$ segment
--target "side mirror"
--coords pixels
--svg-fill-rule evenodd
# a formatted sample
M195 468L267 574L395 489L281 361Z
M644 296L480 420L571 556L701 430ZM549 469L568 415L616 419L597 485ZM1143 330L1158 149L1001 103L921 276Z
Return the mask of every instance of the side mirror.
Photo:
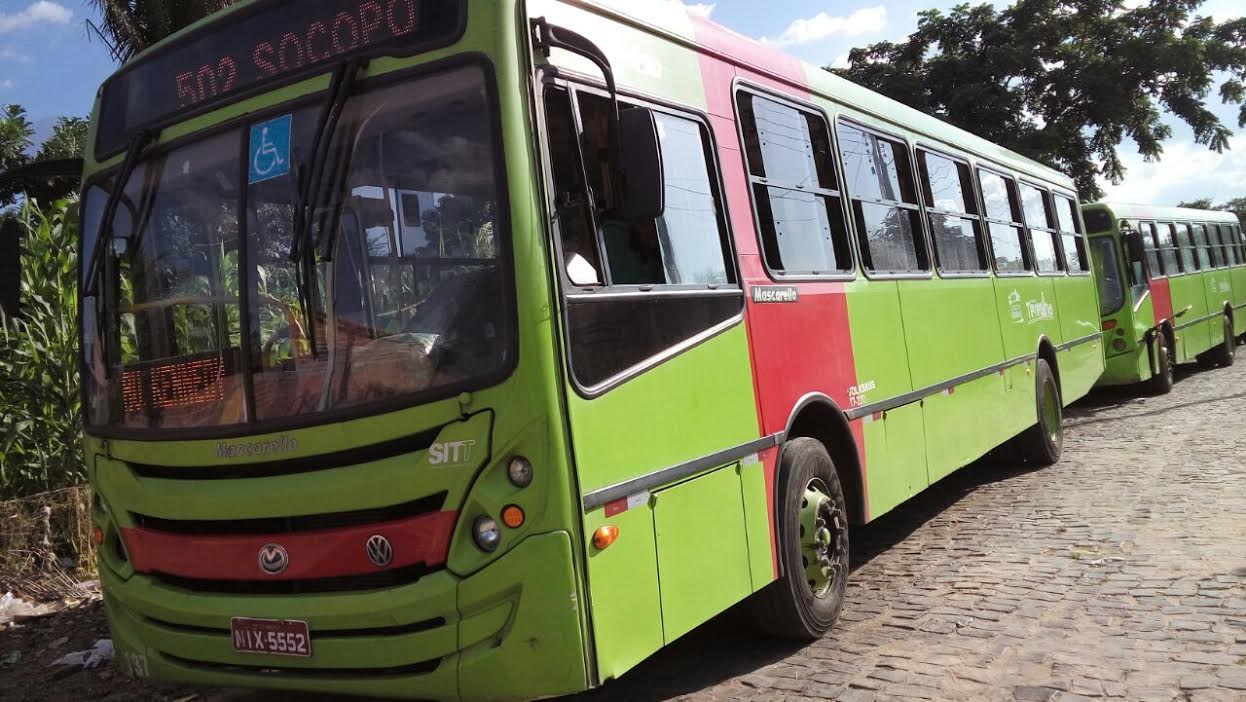
M20 312L21 267L21 241L22 227L15 217L0 219L0 308L6 316L16 317Z
M650 109L630 108L622 111L619 117L619 145L618 166L621 178L617 215L628 221L641 221L657 219L664 213L665 184L660 140L655 116Z
M1127 231L1123 237L1127 252L1129 261L1131 264L1143 262L1146 258L1145 251L1145 246L1141 235L1135 231Z

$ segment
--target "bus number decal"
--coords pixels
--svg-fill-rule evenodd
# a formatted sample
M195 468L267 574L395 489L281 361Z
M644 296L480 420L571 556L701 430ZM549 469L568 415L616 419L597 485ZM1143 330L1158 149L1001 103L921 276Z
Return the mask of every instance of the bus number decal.
M876 389L876 382L872 380L848 388L848 392L849 402L851 406L856 407L864 406L867 402L866 394Z

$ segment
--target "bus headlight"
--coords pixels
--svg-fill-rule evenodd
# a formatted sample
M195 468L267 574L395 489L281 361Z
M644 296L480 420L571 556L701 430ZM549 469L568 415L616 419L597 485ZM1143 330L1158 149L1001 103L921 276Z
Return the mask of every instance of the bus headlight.
M500 546L501 536L499 525L493 518L485 515L476 518L473 527L473 534L476 545L484 552L492 553Z
M519 488L526 488L531 484L534 476L534 470L530 461L521 456L512 459L508 466L508 478L513 485Z

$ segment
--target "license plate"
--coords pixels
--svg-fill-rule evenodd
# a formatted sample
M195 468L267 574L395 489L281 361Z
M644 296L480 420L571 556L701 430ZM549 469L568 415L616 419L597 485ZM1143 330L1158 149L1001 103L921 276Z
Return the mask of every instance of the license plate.
M236 617L231 620L231 632L234 650L241 652L306 657L311 656L311 645L308 624L302 621L253 619Z

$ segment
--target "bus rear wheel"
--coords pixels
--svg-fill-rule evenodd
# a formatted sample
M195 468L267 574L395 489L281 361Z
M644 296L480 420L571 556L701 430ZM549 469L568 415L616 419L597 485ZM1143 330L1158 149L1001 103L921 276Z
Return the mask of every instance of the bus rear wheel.
M1063 439L1062 422L1062 405L1060 393L1054 374L1046 360L1041 358L1036 361L1036 400L1037 422L1015 439L1018 457L1028 464L1036 466L1048 466L1058 462L1062 452Z
M1216 365L1223 367L1228 367L1233 365L1235 361L1236 347L1236 343L1233 336L1233 326L1230 319L1227 315L1223 317L1224 335L1222 343L1210 351L1207 359Z
M1157 369L1155 373L1148 382L1147 387L1152 395L1162 395L1170 393L1175 383L1174 371L1175 361L1166 336L1161 333L1157 337L1154 343Z
M751 602L752 613L761 629L776 636L801 640L817 640L832 627L842 610L849 567L849 539L846 503L834 464L825 447L815 439L802 437L790 440L785 444L780 461L776 516L781 577L756 594Z

